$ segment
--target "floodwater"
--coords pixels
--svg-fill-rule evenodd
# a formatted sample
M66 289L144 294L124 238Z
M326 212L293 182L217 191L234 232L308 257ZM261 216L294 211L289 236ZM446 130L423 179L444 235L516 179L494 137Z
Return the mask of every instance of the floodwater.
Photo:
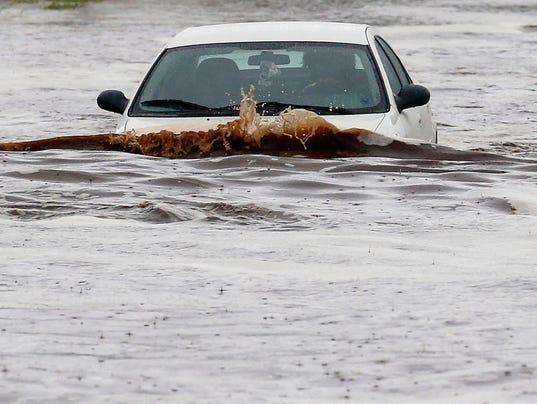
M325 159L254 155L177 160L106 151L48 150L33 152L0 152L0 402L280 402L284 403L387 402L505 403L537 401L537 196L536 89L537 1L476 1L276 1L170 1L113 0L73 10L52 11L35 4L0 3L0 143L112 132L116 117L99 110L94 100L101 89L118 88L130 95L162 45L179 30L193 24L274 19L327 20L377 24L409 68L414 81L429 87L439 130L439 144L460 150L485 152L475 159L464 153L448 159L426 153Z

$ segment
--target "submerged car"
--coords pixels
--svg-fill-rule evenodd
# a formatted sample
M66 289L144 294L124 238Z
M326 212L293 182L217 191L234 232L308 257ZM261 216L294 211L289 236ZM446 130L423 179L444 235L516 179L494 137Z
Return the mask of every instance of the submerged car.
M392 137L437 142L437 130L429 106L430 93L425 87L414 84L399 58L385 40L371 26L345 23L311 22L262 22L213 25L185 29L172 39L155 61L131 100L118 90L106 90L98 96L98 105L102 108L122 115L117 126L117 132L155 127L172 127L176 130L203 130L237 118L239 105L243 93L254 87L258 113L265 117L276 116L286 109L304 109L317 113L340 129L355 128L365 129Z

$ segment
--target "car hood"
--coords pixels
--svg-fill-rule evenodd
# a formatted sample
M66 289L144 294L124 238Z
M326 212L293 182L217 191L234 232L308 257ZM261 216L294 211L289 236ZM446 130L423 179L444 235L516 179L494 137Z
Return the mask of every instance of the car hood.
M190 118L148 118L128 117L125 124L118 127L118 132L129 131L133 130L138 134L157 132L164 130L168 130L177 133L188 131L205 131L214 129L220 124L229 122L239 117L212 117ZM386 114L380 113L381 114L353 115L321 115L324 119L338 128L343 129L355 128L364 129L375 132L377 131ZM273 117L264 117L262 118L270 121Z

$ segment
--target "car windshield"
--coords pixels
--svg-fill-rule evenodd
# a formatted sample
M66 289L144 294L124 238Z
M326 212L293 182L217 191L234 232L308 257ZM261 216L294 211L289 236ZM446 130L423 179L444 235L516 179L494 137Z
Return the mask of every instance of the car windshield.
M321 114L359 114L387 111L387 102L378 71L374 63L368 46L328 43L290 42L253 42L249 43L232 43L190 46L168 49L163 52L145 79L133 102L129 115L154 117L167 116L193 117L198 116L232 116L238 114L238 106L241 100L241 90L247 92L251 86L255 86L255 98L258 103L258 112L264 115L276 115L288 107L308 109Z

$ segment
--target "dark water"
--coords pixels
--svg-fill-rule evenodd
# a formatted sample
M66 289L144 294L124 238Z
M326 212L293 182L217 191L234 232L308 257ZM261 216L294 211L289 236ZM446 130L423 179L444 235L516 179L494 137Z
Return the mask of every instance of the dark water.
M320 402L534 402L536 398L537 340L535 297L537 251L537 173L535 131L535 59L537 3L533 1L479 1L284 2L195 2L111 0L70 11L45 11L38 5L0 2L0 143L113 132L114 117L97 109L94 99L101 89L114 87L131 93L166 39L190 24L271 19L303 19L366 22L381 26L385 36L402 56L415 82L428 86L439 125L439 147L392 144L366 157L312 158L251 154L182 160L97 150L46 150L30 152L0 152L0 402Z

